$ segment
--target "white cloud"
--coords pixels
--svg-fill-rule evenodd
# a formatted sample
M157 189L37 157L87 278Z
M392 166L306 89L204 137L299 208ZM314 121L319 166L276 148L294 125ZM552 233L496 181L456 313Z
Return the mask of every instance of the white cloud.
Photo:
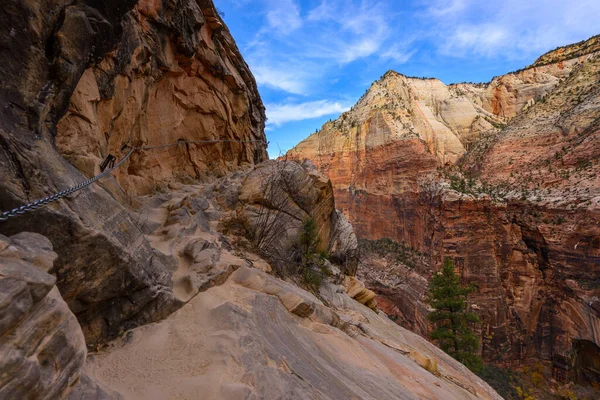
M600 15L600 2L596 0L573 0L568 2L561 0L509 0L501 1L457 0L439 0L433 3L424 17L435 28L434 34L437 38L438 49L442 54L460 57L476 56L493 57L504 57L521 59L534 57L559 45L565 45L588 37L598 33L597 20Z
M507 41L511 39L509 34L503 27L490 24L491 25L464 25L458 26L455 32L447 37L443 44L441 51L446 55L465 56L468 52L489 56L496 55L500 48L506 45Z
M291 69L290 66L275 66L267 64L255 64L250 61L251 69L256 80L259 85L264 85L273 89L278 89L292 94L303 95L307 93L307 85L308 77L306 71L301 69Z
M428 10L430 14L438 16L444 16L453 15L465 9L467 1L465 0L441 0L434 3Z
M352 62L358 59L370 56L377 52L382 44L375 38L365 38L361 40L353 43L348 43L341 47L338 57L335 57L340 61L339 62L343 64Z
M307 19L311 21L324 21L332 19L335 14L334 12L336 7L332 1L322 0L322 2L316 7L311 10L308 14Z
M292 0L268 0L267 3L268 10L266 15L270 30L271 28L282 34L288 35L302 26L302 20L300 16L300 11L298 5Z
M315 101L293 104L270 104L266 105L266 109L268 120L267 124L278 126L287 122L298 121L320 117L328 115L339 114L348 110L349 106L341 103L328 100L319 100Z
M409 46L406 45L402 46L394 45L388 49L380 54L380 58L387 60L392 60L398 64L403 64L407 62L416 52L416 50L409 50Z

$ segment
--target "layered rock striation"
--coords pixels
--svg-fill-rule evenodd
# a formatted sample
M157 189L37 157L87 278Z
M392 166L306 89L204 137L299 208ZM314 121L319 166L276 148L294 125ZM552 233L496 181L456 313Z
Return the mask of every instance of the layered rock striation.
M86 376L83 370L87 352L83 333L75 317L63 300L55 284L57 279L48 273L57 257L49 240L39 234L24 232L8 237L0 235L0 336L0 397L8 399L16 398L49 399L64 398L67 393L81 390L80 376L86 382L87 388L106 399L112 399L112 391L103 389L92 379Z
M437 80L408 78L392 72L377 81L352 109L305 140L288 153L288 159L311 159L332 181L338 206L356 228L357 237L375 240L388 237L426 255L429 267L410 270L408 284L398 282L397 274L406 274L406 264L399 268L376 261L373 271L358 273L380 296L385 309L416 331L426 332L424 295L427 281L446 256L453 257L463 280L479 287L469 300L482 319L480 335L483 355L489 360L506 363L535 359L553 363L557 379L567 379L574 375L570 356L577 341L600 345L596 335L599 317L595 301L598 295L597 270L600 263L598 139L598 51L596 38L550 52L526 69L498 77L487 84L457 84L446 86Z

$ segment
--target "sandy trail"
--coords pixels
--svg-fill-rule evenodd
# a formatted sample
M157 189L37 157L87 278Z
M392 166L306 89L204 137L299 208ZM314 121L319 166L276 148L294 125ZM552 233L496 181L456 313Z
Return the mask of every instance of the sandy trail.
M143 212L148 225L144 227L150 243L171 265L174 294L187 304L163 321L134 329L98 353L89 355L86 369L89 375L131 400L254 399L460 399L491 398L487 387L465 368L420 337L407 331L349 297L342 286L328 281L320 293L329 307L312 294L291 283L282 281L260 270L268 270L268 265L256 255L240 253L215 228L223 214L199 192L199 186L184 188L149 200ZM434 359L437 363L433 371L423 367L423 361Z
M187 399L374 399L473 399L478 397L441 376L430 373L407 356L368 336L360 335L354 337L332 326L302 318L289 312L280 300L286 296L300 296L311 301L314 297L292 285L269 277L268 291L278 284L280 295L270 295L250 288L257 279L265 279L263 274L254 270L242 287L236 282L240 275L235 272L224 285L212 288L196 296L181 309L162 322L135 329L103 351L88 358L88 372L102 383L120 392L130 400ZM408 341L415 340L416 347L430 346L414 335L398 335L400 328L386 322L370 310L357 303L362 313L370 318L383 336L390 334ZM462 380L464 385L471 384L460 371L458 381ZM439 359L442 369L450 371L444 359ZM481 390L479 398L491 398Z

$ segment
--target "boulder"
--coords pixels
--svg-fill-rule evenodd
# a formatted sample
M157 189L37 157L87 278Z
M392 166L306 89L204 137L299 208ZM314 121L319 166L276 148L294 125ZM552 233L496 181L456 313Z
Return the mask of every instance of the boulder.
M84 365L87 351L84 336L76 318L65 303L55 285L57 279L46 272L52 265L57 256L52 250L52 246L49 240L39 234L24 232L9 238L0 234L0 399L60 399L77 380Z
M271 252L274 259L286 259L291 255L301 233L304 222L310 218L314 219L317 229L318 241L317 250L327 251L330 247L332 239L340 239L333 233L338 221L335 209L331 182L313 167L293 162L270 160L259 165L244 177L238 197L239 202L245 216L251 224L254 240L258 248Z

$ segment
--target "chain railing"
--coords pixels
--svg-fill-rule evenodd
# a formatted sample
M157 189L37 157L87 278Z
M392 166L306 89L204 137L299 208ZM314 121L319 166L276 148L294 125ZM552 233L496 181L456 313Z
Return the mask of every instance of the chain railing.
M197 141L181 140L176 142L162 145L135 147L131 147L127 145L123 146L123 150L129 149L126 155L113 166L104 170L99 174L77 185L59 192L52 195L25 205L0 213L0 221L6 221L10 218L16 217L28 212L33 211L48 204L52 203L89 186L105 176L109 175L113 171L121 165L136 151L143 151L171 147L184 144L205 144L231 142L244 143L258 143L269 144L261 140L201 140Z

